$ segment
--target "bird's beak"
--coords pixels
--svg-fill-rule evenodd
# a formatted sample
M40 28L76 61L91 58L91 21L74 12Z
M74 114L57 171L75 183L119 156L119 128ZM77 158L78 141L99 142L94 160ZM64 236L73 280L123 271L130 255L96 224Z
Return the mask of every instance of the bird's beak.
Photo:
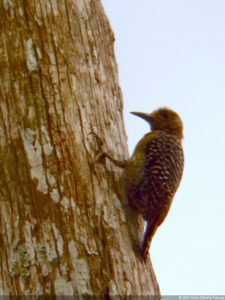
M135 115L143 119L149 123L151 123L153 120L153 116L151 114L139 112L131 112L131 114Z

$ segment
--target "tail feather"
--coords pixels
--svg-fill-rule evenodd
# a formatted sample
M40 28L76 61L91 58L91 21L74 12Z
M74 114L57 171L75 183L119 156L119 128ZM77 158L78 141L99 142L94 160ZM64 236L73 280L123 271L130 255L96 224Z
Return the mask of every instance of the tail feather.
M153 236L158 226L155 226L157 225L153 223L155 222L147 222L146 228L144 234L143 240L141 246L140 253L141 251L141 257L142 257L144 261L146 261L149 251L152 239Z

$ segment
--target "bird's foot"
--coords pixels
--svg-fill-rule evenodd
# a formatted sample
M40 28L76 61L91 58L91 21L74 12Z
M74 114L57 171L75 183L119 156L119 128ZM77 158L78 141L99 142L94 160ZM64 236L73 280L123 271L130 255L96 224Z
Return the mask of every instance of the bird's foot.
M101 138L94 132L90 132L89 134L92 134L95 138L97 145L97 149L95 158L93 161L93 165L98 162L101 163L105 162L106 157L107 158L116 166L121 168L125 168L126 166L127 160L119 160L115 159L109 154L103 150L103 142Z

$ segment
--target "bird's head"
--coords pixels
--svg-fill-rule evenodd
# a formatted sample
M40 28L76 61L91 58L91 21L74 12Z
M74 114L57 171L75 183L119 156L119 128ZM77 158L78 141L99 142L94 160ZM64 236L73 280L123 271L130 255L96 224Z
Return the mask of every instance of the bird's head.
M137 112L133 112L131 113L143 119L149 123L152 130L160 130L174 135L181 139L183 138L183 124L181 119L179 115L174 111L168 108L164 107L156 110L149 114L147 113Z

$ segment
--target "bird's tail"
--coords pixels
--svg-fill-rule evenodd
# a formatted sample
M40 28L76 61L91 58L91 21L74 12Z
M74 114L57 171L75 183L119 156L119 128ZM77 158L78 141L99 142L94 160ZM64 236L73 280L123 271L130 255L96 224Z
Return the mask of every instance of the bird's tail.
M144 234L143 240L142 242L140 252L141 250L141 256L144 261L146 260L148 255L152 239L153 236L158 226L155 226L157 225L153 223L155 222L147 222L147 223Z

